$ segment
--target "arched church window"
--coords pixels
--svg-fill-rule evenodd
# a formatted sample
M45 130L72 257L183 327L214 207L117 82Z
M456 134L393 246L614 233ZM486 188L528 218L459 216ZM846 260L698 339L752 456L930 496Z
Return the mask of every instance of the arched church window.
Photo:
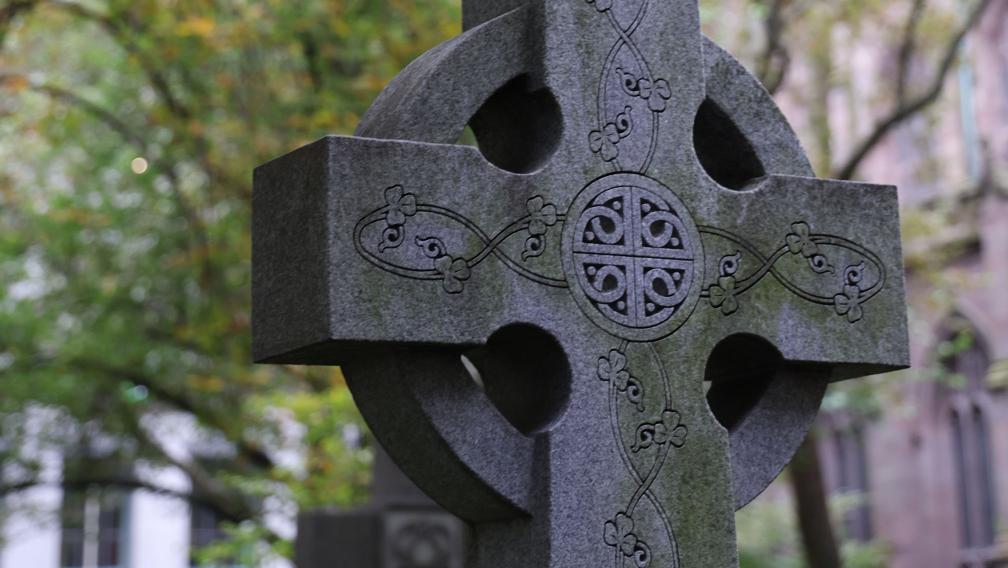
M830 494L848 496L857 500L844 514L843 523L844 534L847 538L860 542L872 541L874 535L872 523L865 425L864 419L847 413L830 414L825 420L826 430L822 442L821 451L825 452L824 463L827 468Z
M946 344L948 352L941 362L947 375L948 391L948 416L957 493L960 543L960 548L966 551L976 551L991 547L996 543L997 531L996 492L988 407L990 401L987 382L990 360L982 340L973 328L960 319L952 326Z

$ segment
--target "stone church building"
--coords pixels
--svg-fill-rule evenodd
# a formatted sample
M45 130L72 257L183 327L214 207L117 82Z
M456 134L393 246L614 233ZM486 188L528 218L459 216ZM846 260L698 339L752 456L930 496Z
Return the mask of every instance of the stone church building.
M1004 289L1008 278L1008 1L992 3L977 31L968 36L960 70L951 72L941 104L893 132L860 168L860 179L899 185L907 262L913 369L872 383L885 386L877 397L884 410L875 418L848 411L824 413L820 423L820 452L828 484L834 493L851 492L862 495L861 505L847 513L840 531L852 540L879 540L888 549L892 568L1008 568L1008 295ZM831 94L830 120L843 138L859 138L844 124L871 125L874 121L847 106L849 93ZM866 75L866 82L884 82L893 62L866 47L849 54L849 65Z

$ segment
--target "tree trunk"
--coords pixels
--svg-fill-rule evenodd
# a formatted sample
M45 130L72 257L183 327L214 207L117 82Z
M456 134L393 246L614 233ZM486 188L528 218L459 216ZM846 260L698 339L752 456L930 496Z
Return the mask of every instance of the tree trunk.
M802 541L808 566L812 568L840 568L842 564L839 550L831 522L824 483L814 432L810 432L796 453L790 467L790 479L794 495L794 502Z

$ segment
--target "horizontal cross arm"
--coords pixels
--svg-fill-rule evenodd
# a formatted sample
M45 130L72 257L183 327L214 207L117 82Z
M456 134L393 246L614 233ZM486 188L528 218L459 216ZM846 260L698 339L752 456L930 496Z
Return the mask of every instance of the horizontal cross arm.
M705 247L705 276L698 311L704 315L709 335L715 339L743 332L763 337L772 343L787 361L827 365L834 381L901 368L909 365L908 340L898 206L895 187L777 175L760 179L739 192L717 191L718 195L699 210L697 223Z
M475 148L469 147L330 136L256 169L253 199L253 349L257 361L311 363L338 362L341 349L365 343L477 344L506 321L507 310L491 308L491 303L507 290L527 298L551 290L566 295L561 267L543 256L544 244L555 238L562 216L547 198L536 193L532 177L509 174L490 165Z

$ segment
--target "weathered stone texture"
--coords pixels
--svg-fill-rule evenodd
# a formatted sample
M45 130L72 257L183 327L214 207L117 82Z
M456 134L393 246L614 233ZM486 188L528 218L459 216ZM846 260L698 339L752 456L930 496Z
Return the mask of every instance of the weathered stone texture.
M475 524L474 566L483 568L597 566L735 567L734 511L762 491L787 462L812 422L827 382L905 366L908 355L895 188L813 179L797 140L766 92L732 58L700 35L697 4L690 0L560 0L524 4L427 53L402 72L364 117L356 137L328 137L257 169L254 196L254 350L259 361L343 365L357 402L377 437L409 476L442 506ZM453 145L469 122L483 149ZM479 370L485 389L477 386L459 359L464 354Z

